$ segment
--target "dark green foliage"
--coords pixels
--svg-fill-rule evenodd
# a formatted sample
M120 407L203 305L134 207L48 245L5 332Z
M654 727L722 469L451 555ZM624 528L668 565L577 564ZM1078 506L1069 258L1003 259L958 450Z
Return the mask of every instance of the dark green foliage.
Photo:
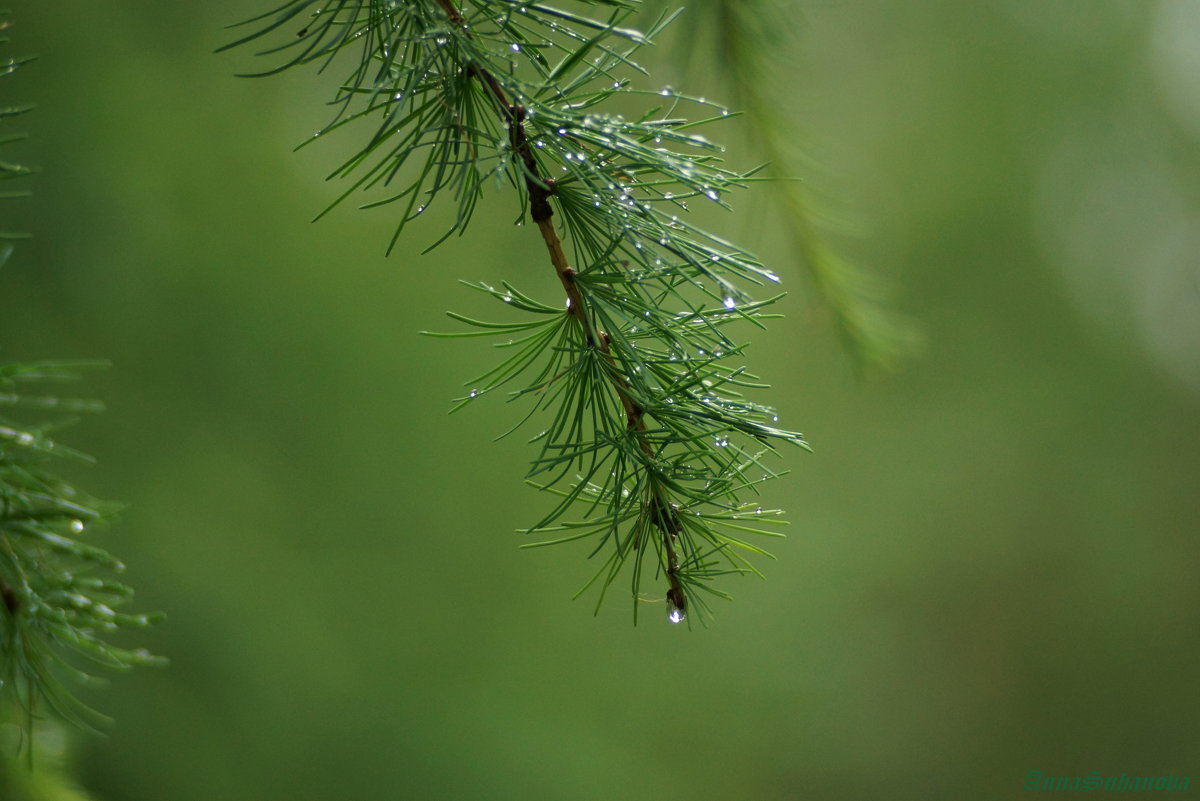
M384 193L365 206L393 205L397 221L392 246L405 227L434 203L455 203L458 213L438 242L465 231L486 189L502 189L517 200L517 220L535 223L567 302L547 305L511 285L473 285L523 315L515 322L487 322L450 315L476 330L436 336L495 336L505 359L473 382L463 404L498 390L529 404L527 419L543 420L528 481L557 497L552 509L527 531L554 543L589 538L601 564L591 582L610 587L627 565L632 595L641 600L645 580L665 581L670 618L678 623L689 609L706 610L705 594L726 595L712 581L725 573L755 572L745 555L765 553L742 535L767 533L779 514L752 501L759 483L776 474L761 460L779 441L807 447L799 434L781 428L773 411L745 394L765 386L743 369L743 350L730 329L762 326L777 295L755 302L746 288L780 280L749 252L687 221L688 203L720 203L754 176L725 166L722 149L696 131L730 115L719 105L651 84L634 57L671 19L665 16L643 33L624 26L637 2L593 2L564 6L483 0L457 5L445 0L399 3L382 0L298 0L255 20L253 32L229 47L262 38L271 43L262 53L283 61L262 75L314 62L324 67L346 50L353 68L336 96L337 116L317 137L352 124L364 130L363 144L331 177L352 179L341 200L360 189Z
M122 669L161 661L146 652L117 647L106 641L118 628L144 628L152 618L116 611L133 594L129 587L113 578L124 566L105 551L82 540L109 517L114 508L87 495L57 473L65 460L88 462L87 457L59 443L53 436L66 424L63 415L99 410L97 402L65 399L26 391L33 384L74 379L76 369L90 365L45 362L0 364L0 690L22 710L23 723L28 730L44 704L57 715L82 725L88 709L74 697L66 681L92 681L85 668L92 666ZM28 175L30 169L7 162L0 164L0 178ZM25 112L29 106L0 109L0 118ZM0 74L9 74L26 60L9 60ZM20 135L0 136L0 144L19 140ZM12 244L6 242L0 263L11 253ZM3 197L16 197L26 193L13 191ZM14 234L3 234L4 239L20 238Z
M715 57L737 104L757 123L749 128L751 136L776 175L813 171L796 146L802 121L792 118L790 104L780 102L778 86L789 81L790 67L781 54L795 51L803 16L800 3L786 0L701 0L690 5L687 31L688 57L701 52ZM835 205L812 190L813 181L783 180L769 183L778 209L785 217L799 265L808 276L818 302L827 309L843 345L859 369L892 368L921 349L923 339L916 324L888 307L889 283L843 256L827 234L828 221L840 217L828 207ZM792 169L796 163L804 163L807 170Z

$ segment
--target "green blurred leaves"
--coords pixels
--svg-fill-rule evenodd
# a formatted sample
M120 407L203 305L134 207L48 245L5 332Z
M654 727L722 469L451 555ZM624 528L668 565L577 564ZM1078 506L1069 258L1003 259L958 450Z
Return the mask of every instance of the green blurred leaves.
M793 179L770 182L771 191L790 234L799 265L808 277L818 303L826 308L844 346L859 369L892 369L921 350L923 339L917 324L891 308L888 282L842 255L831 241L830 233L820 221L832 217L822 206L829 203L819 198L806 181L796 180L799 165L808 163L797 145L801 125L790 112L779 87L787 84L790 67L782 54L794 52L799 45L798 30L802 23L801 4L784 0L696 0L687 16L686 59L694 61L697 53L714 53L728 89L754 123L749 129L754 145L761 151L775 175ZM697 48L697 41L711 46Z

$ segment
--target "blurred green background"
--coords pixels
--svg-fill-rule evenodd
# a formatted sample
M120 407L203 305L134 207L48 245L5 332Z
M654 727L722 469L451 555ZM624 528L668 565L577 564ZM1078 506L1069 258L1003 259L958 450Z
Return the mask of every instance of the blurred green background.
M106 738L75 737L75 775L97 798L115 801L292 801L390 799L1012 799L1029 772L1200 775L1200 547L1200 5L1186 1L803 2L802 36L778 56L778 102L800 121L813 183L843 202L842 220L862 229L839 246L896 287L895 306L922 321L927 351L897 374L858 381L804 282L767 188L748 193L720 230L754 248L786 278L788 318L754 339L753 365L771 380L784 423L807 433L817 453L785 452L792 474L768 490L794 522L764 580L733 580L712 628L689 631L650 613L636 629L620 596L592 617L592 600L568 600L591 572L584 545L520 552L514 530L533 521L547 501L520 483L532 451L518 439L490 443L519 413L496 401L447 418L448 399L493 361L487 345L422 339L417 330L453 328L442 311L495 312L455 280L509 280L549 300L556 294L549 267L505 197L467 238L417 257L440 232L436 219L416 227L388 260L389 213L341 210L316 225L307 222L338 190L321 179L342 152L336 141L292 155L291 148L327 119L326 81L305 72L255 82L231 76L258 66L247 53L211 54L231 36L221 27L265 9L252 1L50 3L14 1L11 54L37 53L39 61L7 83L5 103L36 102L20 156L41 168L32 200L6 204L11 226L35 233L0 274L0 359L105 358L115 365L85 385L110 408L66 437L101 460L79 477L99 495L130 504L101 542L126 560L141 610L164 610L170 619L138 642L172 658L170 668L120 676L90 699L118 720ZM720 65L680 70L678 39L662 49L656 82L715 95Z

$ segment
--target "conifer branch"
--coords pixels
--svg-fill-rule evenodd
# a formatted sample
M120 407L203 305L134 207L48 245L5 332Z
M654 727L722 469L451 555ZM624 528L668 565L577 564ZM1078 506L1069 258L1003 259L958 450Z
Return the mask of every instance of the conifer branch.
M78 370L95 364L41 363L0 363L0 693L8 704L0 713L0 721L17 712L28 743L35 722L46 710L83 727L98 715L76 698L68 682L95 682L81 666L123 670L139 665L160 664L162 660L141 649L126 649L106 641L120 629L147 627L156 617L116 611L132 597L132 589L112 577L125 567L104 550L82 541L86 532L100 528L111 516L115 507L92 498L56 473L59 460L91 461L87 457L61 444L53 437L68 421L52 417L36 425L25 421L29 413L72 414L95 412L102 408L98 402L27 393L24 388L30 384L73 380ZM0 169L0 179L18 178L32 172L27 168L5 162ZM31 59L12 59L0 73L5 76ZM10 117L32 108L25 106L0 110L0 117ZM0 250L0 267L12 252L11 243ZM3 197L21 197L28 192L13 192ZM3 234L2 239L24 238L17 234ZM6 135L3 144L20 138Z
M592 580L604 592L627 567L635 600L651 570L665 579L670 621L680 623L691 609L706 612L705 594L727 597L713 582L726 573L757 572L743 554L770 555L741 535L768 535L778 513L745 501L774 473L761 459L779 441L807 447L800 434L777 427L775 412L743 395L764 386L735 362L745 350L726 331L739 322L761 327L776 297L754 302L741 284L775 283L779 279L747 251L682 219L690 199L704 198L727 208L725 195L753 180L754 173L725 168L718 147L693 130L730 115L723 107L667 89L638 89L626 74L645 74L633 56L671 21L665 16L644 33L621 26L637 3L632 0L594 0L577 4L607 9L608 19L595 19L559 5L494 0L391 2L384 0L296 0L254 20L259 28L223 49L273 35L288 24L300 24L300 31L264 53L285 56L282 64L260 75L314 62L328 65L344 48L358 49L356 64L335 99L338 114L318 135L374 119L374 134L332 177L358 176L338 202L356 190L392 187L388 195L363 207L401 205L393 239L430 205L448 197L459 205L451 226L436 243L465 231L487 184L515 189L525 215L536 225L567 304L545 304L511 286L472 285L530 317L520 322L485 322L450 313L451 318L477 329L440 337L500 336L511 355L483 376L457 407L514 384L510 395L549 415L549 426L530 440L541 447L527 480L559 499L529 533L551 533L554 539L530 545L593 539L593 555L606 554ZM617 102L643 106L632 119L600 109ZM708 114L698 121L681 115L686 106Z

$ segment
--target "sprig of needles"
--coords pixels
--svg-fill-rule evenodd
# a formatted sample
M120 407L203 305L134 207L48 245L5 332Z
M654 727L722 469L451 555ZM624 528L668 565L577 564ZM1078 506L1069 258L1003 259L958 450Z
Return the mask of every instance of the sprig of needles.
M13 418L12 411L67 413L95 412L101 407L93 401L23 393L22 387L30 383L73 379L76 369L95 365L55 363L0 364L0 658L0 688L22 708L26 733L40 715L40 703L62 718L84 727L103 717L78 700L67 681L92 685L99 681L88 673L87 665L119 670L164 662L143 649L119 647L106 640L122 628L147 628L158 616L120 612L134 591L115 577L125 566L104 550L83 540L88 531L102 526L116 507L96 500L59 476L53 468L60 459L89 462L89 458L53 439L65 422L58 418L32 426Z
M639 2L604 0L563 5L507 1L294 0L249 22L253 31L226 47L258 40L274 42L260 53L279 61L262 76L314 62L325 68L343 51L353 51L353 68L334 98L335 117L314 139L351 125L368 131L363 144L329 176L350 181L332 206L365 189L383 194L363 207L392 206L396 222L389 251L408 225L436 203L454 203L454 219L430 248L467 229L486 190L506 189L518 198L518 221L535 224L566 301L550 305L511 285L470 284L523 315L516 322L491 322L450 314L470 330L433 336L497 338L502 362L474 380L456 408L497 392L528 403L527 420L549 421L530 441L539 449L526 480L553 497L552 508L526 532L538 538L526 547L588 539L600 566L586 586L600 585L599 601L624 573L639 601L649 580L663 582L671 622L708 611L707 596L727 597L714 580L729 573L758 572L747 557L768 554L751 538L778 535L779 512L755 503L759 483L778 475L763 459L780 442L808 447L801 435L779 426L775 411L750 397L765 386L742 363L745 346L732 338L731 328L747 325L761 329L779 295L753 300L746 287L775 284L780 279L748 251L692 223L686 215L691 201L727 205L727 195L754 180L755 172L727 168L721 148L696 131L732 115L708 100L645 85L649 76L634 58L675 16L663 15L643 33L625 25Z
M0 720L8 720L10 709L17 709L32 760L32 727L46 710L85 728L102 717L75 696L72 684L96 684L99 680L88 672L97 667L121 670L164 661L144 650L121 647L107 641L121 629L147 627L157 616L119 612L131 598L132 589L114 577L125 569L117 559L84 539L89 531L100 528L115 509L87 495L57 473L62 461L89 462L89 457L60 443L55 437L70 421L62 416L100 411L101 405L93 401L27 392L28 385L73 380L78 369L97 366L90 363L26 362L0 364L0 694L15 706L0 711ZM0 180L22 178L34 170L6 160L0 163ZM26 238L28 233L0 233L0 267L11 256L14 240ZM0 77L9 75L34 59L13 57L0 68ZM33 106L21 105L0 108L0 123L29 111ZM22 139L22 133L0 134L0 147ZM27 190L0 192L4 199L27 196ZM0 31L10 27L5 12L0 12ZM41 416L43 421L32 424L27 420Z

